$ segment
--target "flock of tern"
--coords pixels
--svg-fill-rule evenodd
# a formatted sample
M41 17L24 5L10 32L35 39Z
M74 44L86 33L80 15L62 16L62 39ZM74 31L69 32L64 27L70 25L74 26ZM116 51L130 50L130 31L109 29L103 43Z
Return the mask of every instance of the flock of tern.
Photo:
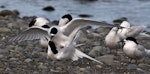
M127 21L123 21L119 26L114 25L103 22L101 22L84 18L74 18L74 20L70 14L67 14L63 16L62 17L60 20L58 25L51 24L49 20L45 18L41 17L39 17L35 19L32 20L29 25L29 28L24 31L16 36L12 37L10 40L11 42L15 41L19 41L19 42L27 40L33 40L37 39L40 40L40 44L44 47L48 48L47 54L47 58L50 58L56 60L71 59L74 61L84 57L99 63L101 64L105 64L101 61L99 61L93 58L82 52L76 48L77 44L76 45L75 39L79 37L81 35L78 35L79 31L83 28L87 26L93 26L112 27L112 28L105 38L105 42L106 46L110 48L112 50L120 48L122 48L124 53L129 57L135 59L145 57L150 57L150 50L149 50L145 48L136 41L136 38L142 36L142 35L146 35L149 39L150 37L150 36L146 34L143 33L143 32L146 27L147 26L131 26Z

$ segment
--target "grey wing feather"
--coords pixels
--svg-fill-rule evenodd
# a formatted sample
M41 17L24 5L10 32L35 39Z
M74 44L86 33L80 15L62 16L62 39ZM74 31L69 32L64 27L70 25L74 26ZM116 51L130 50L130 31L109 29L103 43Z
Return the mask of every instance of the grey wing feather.
M95 26L93 25L98 26L110 26L108 27L112 26L110 27L114 26L114 25L103 22L96 21L88 19L82 18L78 18L74 19L67 24L66 23L65 27L64 31L65 29L64 34L68 36L74 29L79 28L80 29L86 26L91 26L91 25Z
M9 40L9 42L15 41L19 41L20 43L20 41L31 40L44 38L48 38L48 32L47 34L48 29L46 29L39 27L32 27L26 30L14 37Z
M143 32L146 27L147 26L133 26L135 27L131 27L129 31L126 35L128 37L134 37L138 35L139 35L139 33Z

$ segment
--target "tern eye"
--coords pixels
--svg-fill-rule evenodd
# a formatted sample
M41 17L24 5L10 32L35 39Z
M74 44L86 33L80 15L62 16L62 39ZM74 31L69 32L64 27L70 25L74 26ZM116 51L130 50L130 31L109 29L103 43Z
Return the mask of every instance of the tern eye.
M52 28L50 32L50 34L57 34L58 30L56 28Z

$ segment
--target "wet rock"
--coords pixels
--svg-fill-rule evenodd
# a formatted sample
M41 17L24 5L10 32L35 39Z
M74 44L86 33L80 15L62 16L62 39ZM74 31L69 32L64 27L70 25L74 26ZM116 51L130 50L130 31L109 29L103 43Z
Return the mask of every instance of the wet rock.
M3 5L1 5L0 8L5 8L5 6Z
M126 17L122 17L113 21L114 24L119 25L124 21L127 21L127 18Z
M28 58L23 61L27 63L28 63L32 61L32 59Z
M85 18L92 17L94 16L87 14L80 14L77 16Z
M93 57L96 57L104 54L102 53L103 51L103 47L99 46L96 46L94 47L93 48L88 54Z
M46 11L54 11L55 9L55 8L51 6L46 6L48 7L44 7L43 10Z
M4 10L0 12L0 16L4 16L3 17L10 15L14 16L18 16L18 13L17 15L15 10L15 12L8 10Z
M0 33L8 32L12 31L8 28L0 28Z
M103 55L105 56L101 56L97 57L97 59L104 62L109 65L113 65L114 64L114 60L115 56L113 55Z
M127 69L131 70L132 69L136 70L138 67L136 64L129 64L127 67Z

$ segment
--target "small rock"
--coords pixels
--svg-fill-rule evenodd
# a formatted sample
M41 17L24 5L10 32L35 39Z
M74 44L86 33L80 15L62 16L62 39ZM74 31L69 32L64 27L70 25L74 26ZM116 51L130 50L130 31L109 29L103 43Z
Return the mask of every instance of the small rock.
M127 18L126 17L122 17L113 21L114 24L119 25L124 21L127 21Z
M0 49L0 54L8 54L9 52L9 51L4 49Z
M55 10L54 7L50 6L46 6L48 7L44 7L43 10L46 11L54 11Z
M0 33L8 32L12 31L8 28L0 28Z
M97 46L93 47L93 48L88 54L93 57L94 57L102 55L102 53L101 53L103 50L104 49L100 46Z
M88 17L92 17L92 15L86 14L80 14L77 16L87 18Z
M47 69L47 68L43 63L39 63L41 64L38 66L38 68L43 69Z
M11 58L8 60L13 61L17 61L19 59L17 58Z
M28 63L32 61L32 59L28 58L24 60L26 61L24 62Z
M5 6L3 5L1 5L0 8L5 8Z
M115 56L113 55L105 55L103 56L98 57L95 59L97 59L104 62L109 65L113 65L114 64L114 60Z
M0 12L0 16L4 16L3 17L10 15L16 16L18 15L13 12L9 10L4 10Z
M138 67L136 64L130 64L127 66L127 70L128 68L129 70L132 69L136 70Z
M4 56L5 55L0 55L0 59L2 59Z

